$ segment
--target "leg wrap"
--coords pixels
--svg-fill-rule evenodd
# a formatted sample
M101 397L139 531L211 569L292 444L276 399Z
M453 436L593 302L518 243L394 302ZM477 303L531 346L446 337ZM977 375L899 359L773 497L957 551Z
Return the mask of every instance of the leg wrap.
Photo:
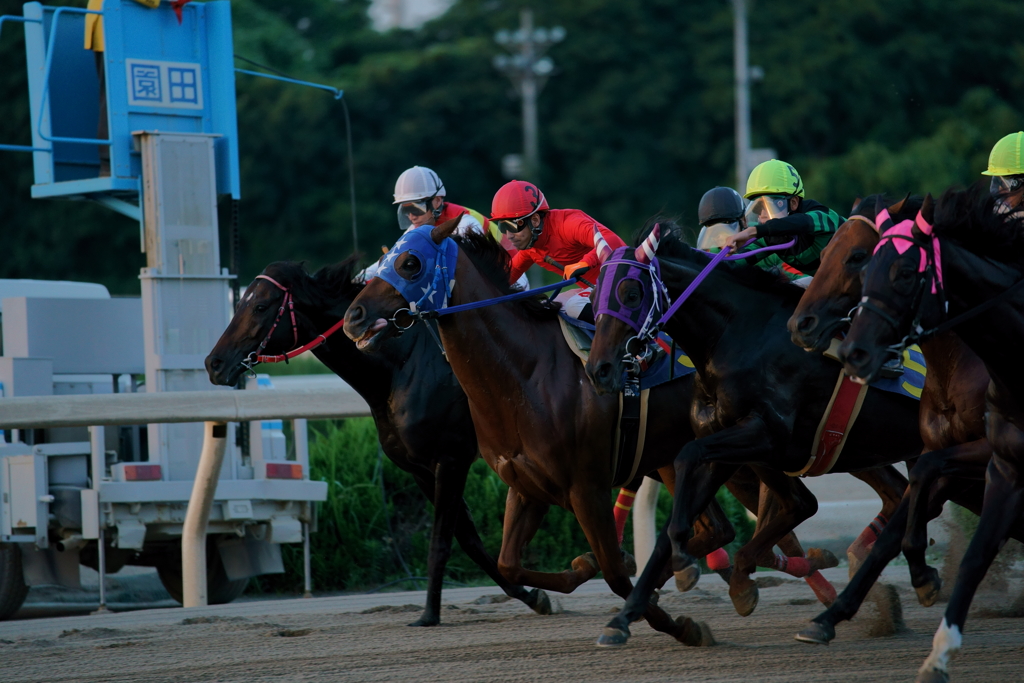
M730 560L728 554L723 548L720 548L707 555L705 559L710 570L717 571L725 569L730 566Z
M619 493L614 508L614 516L618 541L621 545L623 538L625 526L637 492L622 488Z

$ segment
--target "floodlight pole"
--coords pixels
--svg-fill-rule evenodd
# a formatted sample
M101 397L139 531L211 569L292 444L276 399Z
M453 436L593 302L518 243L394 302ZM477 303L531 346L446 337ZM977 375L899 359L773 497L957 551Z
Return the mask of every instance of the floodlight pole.
M536 172L539 167L538 123L537 106L538 85L536 75L533 68L525 68L523 72L520 87L522 103L524 164L527 176L536 180ZM522 9L520 15L520 31L526 38L521 45L521 52L527 65L534 65L536 58L535 42L533 38L533 20L532 9Z

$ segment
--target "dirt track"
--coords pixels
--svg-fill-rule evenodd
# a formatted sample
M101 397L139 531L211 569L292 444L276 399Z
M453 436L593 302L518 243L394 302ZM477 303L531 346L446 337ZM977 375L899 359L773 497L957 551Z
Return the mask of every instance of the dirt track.
M853 622L841 626L837 640L829 647L801 645L792 637L820 608L802 581L762 588L760 606L745 620L734 614L723 582L716 576L705 576L696 590L683 594L666 589L660 601L673 615L684 613L707 620L720 644L711 648L687 648L639 623L632 626L633 638L624 650L597 650L592 644L610 613L622 603L594 581L572 596L558 596L563 612L549 617L536 616L519 603L477 604L478 597L495 594L493 588L447 591L442 627L415 630L404 625L417 616L422 593L324 598L313 600L262 600L194 610L166 609L106 615L22 620L0 624L0 677L5 683L51 681L460 681L785 681L912 681L941 616L942 605L921 609L912 595L904 567L892 567L885 574L898 588L908 629L891 637L866 637L876 624L869 607ZM954 681L1024 681L1024 619L974 615L969 623L964 650L954 663ZM974 611L1004 609L1021 591L1021 579L1015 579L1010 594L983 594ZM827 574L839 587L846 570L830 570ZM402 611L410 603L418 603L414 611Z

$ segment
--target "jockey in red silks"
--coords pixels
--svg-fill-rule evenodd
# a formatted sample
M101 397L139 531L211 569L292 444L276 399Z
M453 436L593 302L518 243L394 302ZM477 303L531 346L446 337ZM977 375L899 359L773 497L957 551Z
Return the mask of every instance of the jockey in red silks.
M510 281L515 283L531 265L536 264L567 279L584 266L590 269L583 277L591 283L595 283L599 275L600 264L594 244L594 227L597 226L612 249L625 246L624 242L613 232L582 211L575 209L551 209L544 195L536 185L525 181L513 180L499 188L492 201L491 219L518 251L512 258ZM578 282L580 289L562 293L556 297L567 314L574 318L593 323L592 308L589 303L590 287Z
M583 276L591 283L597 283L601 264L594 243L594 227L598 228L612 250L626 245L619 236L579 209L551 209L544 195L536 185L525 181L513 180L499 188L492 201L491 220L518 251L512 257L510 282L515 283L533 263L569 279L581 268L590 268ZM594 320L590 299L591 287L579 282L578 288L555 296L569 316L593 324ZM618 540L621 545L626 522L636 494L635 489L621 488L614 510Z

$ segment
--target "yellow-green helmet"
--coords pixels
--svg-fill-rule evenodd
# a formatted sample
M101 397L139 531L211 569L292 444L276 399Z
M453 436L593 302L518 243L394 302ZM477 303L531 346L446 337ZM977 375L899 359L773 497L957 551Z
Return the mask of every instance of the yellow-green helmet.
M1003 136L993 147L989 156L988 169L982 172L983 175L994 176L1006 176L1024 174L1024 159L1022 159L1022 146L1024 146L1024 132L1018 132Z
M749 199L756 196L767 194L777 194L804 197L804 187L800 175L792 165L781 160L771 159L760 164L753 169L748 178L744 198Z

